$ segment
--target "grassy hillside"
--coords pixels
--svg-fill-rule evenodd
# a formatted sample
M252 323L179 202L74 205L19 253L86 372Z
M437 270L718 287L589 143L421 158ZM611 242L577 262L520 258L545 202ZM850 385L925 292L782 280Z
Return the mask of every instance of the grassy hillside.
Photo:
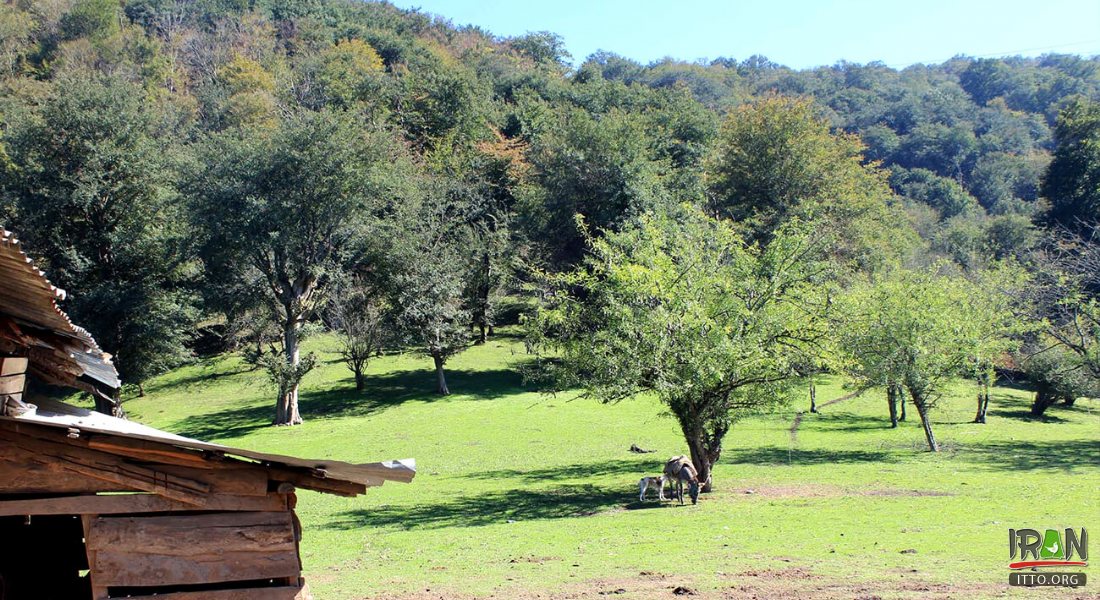
M266 451L358 461L416 457L420 473L411 485L388 484L354 500L303 492L298 507L305 531L302 549L307 579L318 598L428 597L673 597L675 587L684 586L705 597L997 597L1007 592L1008 527L1100 527L1100 401L1082 399L1072 409L1056 408L1043 422L1026 419L1029 392L1003 387L995 389L988 425L972 425L972 390L963 384L934 416L945 453L928 454L914 410L901 430L889 430L883 396L875 392L824 407L822 414L804 414L792 436L797 407L737 424L715 474L716 492L687 507L636 502L638 477L658 474L664 457L685 452L674 422L649 398L608 406L566 395L550 397L524 387L514 368L526 358L519 340L501 338L461 354L449 366L451 397L434 396L430 360L417 356L387 356L371 364L369 389L357 395L350 375L333 352L333 340L322 336L310 344L324 359L303 385L302 412L308 422L296 428L269 428L271 392L259 372L249 372L236 357L225 357L182 368L148 384L146 397L126 402L133 419L177 433ZM847 394L838 380L818 389L819 403ZM627 452L632 442L657 452L643 455Z

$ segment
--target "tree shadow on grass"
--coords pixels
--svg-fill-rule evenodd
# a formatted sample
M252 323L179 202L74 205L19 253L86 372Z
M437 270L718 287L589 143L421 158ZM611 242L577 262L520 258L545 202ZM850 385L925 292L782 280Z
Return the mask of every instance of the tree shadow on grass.
M273 405L249 406L239 407L206 414L190 415L177 422L170 428L173 433L205 441L235 438L243 436L257 429L271 425L275 407Z
M1039 423L1065 423L1066 419L1050 414L1050 408L1048 408L1046 413L1040 416L1036 416L1031 413L1030 409L1008 410L990 410L987 419L1000 418L1004 418Z
M881 417L874 417L841 412L833 413L804 413L799 432L810 431L833 432L840 431L856 431L890 429L889 419L885 414Z
M367 375L363 391L356 391L351 380L347 380L347 387L318 390L303 387L300 392L299 409L303 419L354 417L368 416L413 400L425 402L444 400L495 400L534 389L525 387L521 374L509 369L467 371L463 370L448 370L447 377L454 396L440 396L435 391L435 374L432 369L393 372L381 375ZM229 439L243 436L257 429L270 425L274 410L274 391L271 390L272 405L255 405L232 408L212 413L188 416L171 427L176 434L201 439Z
M887 452L868 450L837 450L792 448L777 446L762 446L762 447L740 450L727 450L723 462L739 464L780 465L792 464L807 465L874 462L896 462L897 456Z
M1041 423L1061 423L1067 420L1049 413L1055 410L1069 408L1059 404L1049 407L1044 415L1037 417L1031 414L1031 407L1033 400L1029 398L1021 398L1005 394L992 394L991 399L991 405L988 411L987 419L1004 418Z
M157 393L180 389L188 389L192 387L213 383L219 380L234 376L247 374L258 370L246 364L232 366L227 368L221 365L210 364L197 367L197 372L191 375L174 379L170 381L155 381L144 386L146 393Z
M1066 440L1064 441L1036 442L1010 441L985 443L960 450L958 455L975 463L986 465L990 470L1028 470L1051 469L1066 471L1076 471L1080 469L1100 470L1100 440Z
M458 497L457 499L436 504L419 504L408 506L387 505L348 511L339 514L324 527L328 529L344 530L377 527L396 527L406 529L429 529L482 526L517 521L570 518L590 516L615 507L627 507L637 502L637 496L628 490L584 484L535 489L513 489Z
M495 470L467 475L465 478L484 480L492 480L504 478L514 479L521 479L532 482L545 481L557 481L598 476L619 475L630 473L636 473L639 478L648 473L655 476L661 473L664 463L664 459L656 459L649 461L620 459L596 463L582 463L528 470Z

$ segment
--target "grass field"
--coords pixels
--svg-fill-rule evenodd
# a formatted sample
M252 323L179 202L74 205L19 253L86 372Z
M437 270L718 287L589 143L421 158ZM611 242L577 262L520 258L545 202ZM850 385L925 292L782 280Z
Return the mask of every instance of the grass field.
M304 384L301 403L306 424L293 428L269 428L272 392L259 372L249 372L235 356L187 366L147 384L147 397L126 401L132 419L177 433L265 451L356 461L416 457L419 473L411 485L390 483L354 500L302 491L298 505L305 532L302 548L307 580L318 599L480 597L672 598L689 591L700 597L880 598L1097 597L1099 571L1092 565L1088 587L1058 593L1008 588L1008 528L1085 527L1100 533L1100 400L1081 400L1072 408L1055 407L1042 422L1026 418L1030 393L1002 386L994 390L988 425L972 425L972 389L961 384L933 415L944 452L928 454L914 410L900 430L889 429L883 396L878 391L824 407L822 414L803 414L793 436L792 424L804 401L777 413L743 421L732 430L715 474L716 490L693 507L637 501L637 479L658 474L665 457L686 452L675 424L654 400L643 398L608 407L569 395L548 396L526 388L514 368L527 358L519 341L502 337L457 356L448 366L451 397L434 396L430 360L416 355L388 356L371 363L369 389L356 394L350 374L331 351L333 339L320 336L309 345L324 358ZM839 380L818 387L819 403L847 394ZM638 456L627 451L632 443L657 452Z

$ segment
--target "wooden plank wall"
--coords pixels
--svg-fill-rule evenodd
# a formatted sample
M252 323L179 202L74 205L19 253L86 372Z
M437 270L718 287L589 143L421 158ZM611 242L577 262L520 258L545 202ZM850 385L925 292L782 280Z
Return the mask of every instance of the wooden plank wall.
M308 600L312 599L301 578L300 527L293 511L296 501L294 481L352 495L362 492L362 485L322 479L296 470L252 464L220 456L135 440L0 422L0 516L39 515L81 515L94 599L117 597L140 598L147 593L160 600L262 600ZM246 589L221 589L219 584L257 586Z
M300 580L301 566L298 547L299 534L291 511L138 516L90 516L86 518L86 545L96 599L109 597L106 592L112 588L163 588L166 594L172 592L172 587L268 579L283 581L287 590L271 592L271 588L259 588L250 596L247 590L226 591L221 596L205 590L201 596L191 592L177 592L168 596L158 593L157 598L304 598L296 586Z

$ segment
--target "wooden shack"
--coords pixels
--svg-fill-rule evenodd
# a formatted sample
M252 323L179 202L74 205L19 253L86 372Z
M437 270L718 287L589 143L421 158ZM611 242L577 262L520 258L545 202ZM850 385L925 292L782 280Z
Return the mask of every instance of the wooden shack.
M411 460L358 464L329 460L310 460L238 449L178 436L104 413L118 413L116 399L120 384L115 368L87 332L73 325L56 304L65 295L35 269L12 234L0 229L0 545L0 600L60 600L121 598L171 600L275 600L312 598L303 579L299 548L302 532L295 510L297 488L353 497L387 481L411 482L416 466ZM98 412L35 395L27 380L82 390L96 397Z

